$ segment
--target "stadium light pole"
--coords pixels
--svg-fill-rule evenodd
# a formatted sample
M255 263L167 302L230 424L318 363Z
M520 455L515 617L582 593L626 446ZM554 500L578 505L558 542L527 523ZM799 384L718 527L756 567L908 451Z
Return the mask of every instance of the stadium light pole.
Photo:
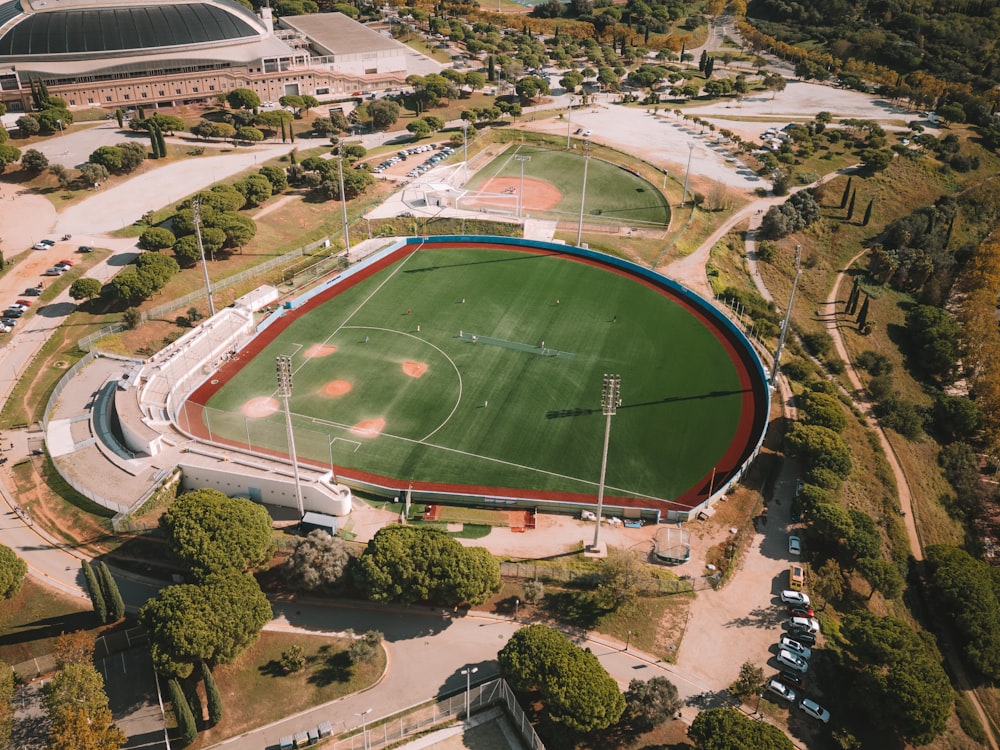
M355 714L361 718L363 734L363 749L368 750L369 748L366 721L367 716L374 709L370 708L366 710Z
M468 120L463 120L462 124L463 134L463 171L464 175L463 180L463 186L468 180L468 157L467 148L468 140L467 138L468 128L470 124Z
M567 126L566 149L569 150L571 146L571 134L572 122L571 120L573 104L572 97L571 98L568 106L567 121Z
M283 401L286 423L287 439L293 470L296 503L300 518L304 514L304 510L299 472L294 440L294 436L289 407L289 400L292 394L292 361L290 356L282 355L276 357L277 390Z
M517 214L519 218L522 216L523 210L523 194L524 172L524 166L525 162L530 162L531 157L526 155L516 154L513 158L520 163L520 184L517 203Z
M689 158L687 164L685 179L682 194L682 199L680 207L683 207L686 201L686 196L688 189L691 165L693 150L695 145L693 141L688 143L689 153Z
M604 442L602 456L595 523L594 539L590 550L597 551L599 547L599 538L603 507L603 501L605 489L606 470L611 424L611 418L617 413L617 409L621 404L620 392L621 376L617 374L604 374L601 399L602 412L606 419Z
M578 233L576 245L581 247L582 237L582 230L587 180L587 176L590 154L591 145L589 139L584 138L583 146L585 162L581 195L581 199L579 215Z
M782 325L780 334L772 365L769 381L772 388L775 387L775 381L780 365L780 358L790 320L793 303L801 270L801 245L795 245L795 272L787 309Z
M348 263L350 262L351 245L348 225L348 221L345 191L344 187L343 168L342 164L343 160L344 141L341 139L338 150L338 169L340 196L342 207L342 218L346 255Z
M201 260L204 280L208 300L210 317L215 316L215 310L214 303L202 238L201 229L201 224L202 220L200 199L196 198L192 204L193 215L192 220L195 228L196 238Z
M471 685L471 675L478 672L478 667L472 667L466 669L460 670L460 674L466 676L466 683L465 710L466 722L468 723L470 719L470 707Z

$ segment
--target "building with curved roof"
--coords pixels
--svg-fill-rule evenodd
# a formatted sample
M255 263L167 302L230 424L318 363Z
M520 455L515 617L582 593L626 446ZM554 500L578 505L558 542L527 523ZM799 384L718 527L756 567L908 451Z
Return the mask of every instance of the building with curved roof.
M406 77L405 57L389 48L396 43L341 14L324 14L322 29L338 28L337 37L352 40L351 48L340 55L323 44L315 44L300 30L275 31L270 8L263 8L259 17L233 0L166 0L154 4L132 0L0 0L0 98L11 111L31 110L31 83L44 80L50 94L64 98L70 106L167 106L205 101L236 88L253 88L263 100L274 100L286 94L324 95L399 84Z

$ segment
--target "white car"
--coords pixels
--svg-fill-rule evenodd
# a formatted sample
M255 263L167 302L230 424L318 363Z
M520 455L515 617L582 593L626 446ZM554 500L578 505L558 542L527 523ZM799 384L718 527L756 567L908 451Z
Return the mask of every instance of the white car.
M777 656L777 660L782 664L800 672L805 673L808 669L808 663L804 659L785 649L780 649Z
M768 683L766 687L768 691L787 701L794 703L796 699L796 694L794 690L783 683L775 679L771 679Z
M810 599L808 595L802 592L793 590L783 590L780 595L781 601L786 604L792 604L800 606L807 607L810 605Z
M787 626L790 632L794 633L800 631L815 634L820 633L820 626L818 622L815 618L803 617L793 617L788 620Z
M34 245L32 249L39 250L46 250L54 247L56 243L53 240L43 239Z
M790 555L801 555L801 541L799 536L795 535L790 535L788 538L788 550Z
M779 647L791 651L804 659L808 660L811 655L811 650L801 643L785 635L780 637Z
M824 723L828 723L830 716L830 712L810 699L806 698L801 702L800 707L806 714L823 722Z

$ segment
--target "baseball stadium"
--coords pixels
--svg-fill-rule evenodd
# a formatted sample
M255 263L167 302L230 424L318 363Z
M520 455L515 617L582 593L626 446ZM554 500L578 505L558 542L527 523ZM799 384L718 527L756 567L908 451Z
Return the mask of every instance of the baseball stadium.
M596 504L607 416L602 409L602 383L609 372L620 376L621 398L611 422L604 497L609 512L630 510L652 520L684 520L737 481L760 447L766 428L770 395L764 368L746 337L716 308L681 286L641 266L586 249L525 240L458 236L402 239L274 311L174 412L177 427L201 440L270 456L290 456L292 446L300 463L332 471L338 482L391 497L407 492L426 502L571 511ZM278 392L274 365L277 357L290 357L293 383L284 393ZM287 442L284 401L294 430L294 445Z

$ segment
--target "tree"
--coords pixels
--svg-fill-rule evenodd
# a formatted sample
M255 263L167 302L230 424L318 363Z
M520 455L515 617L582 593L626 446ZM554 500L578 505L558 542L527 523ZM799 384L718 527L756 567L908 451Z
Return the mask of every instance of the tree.
M550 91L549 85L546 79L536 76L527 76L517 81L515 85L515 91L522 101L530 101L541 95L548 95Z
M71 298L78 301L82 300L87 301L94 299L100 296L103 286L101 282L93 278L86 277L75 280L68 291Z
M891 617L879 617L867 611L857 611L845 615L842 621L842 631L850 664L856 670L858 680L852 693L857 696L856 707L881 726L897 733L903 741L918 745L929 743L944 732L952 707L954 692L942 665L942 657L929 634L916 632L910 624Z
M0 748L6 749L11 747L11 737L13 732L14 714L13 701L16 676L10 665L0 661Z
M282 569L290 587L301 590L316 590L332 586L340 582L351 559L344 541L321 530L314 530L304 539L297 540L291 553Z
M676 686L665 677L659 676L647 681L632 679L625 695L626 706L623 719L638 732L647 732L673 718L681 706Z
M20 591L27 569L26 563L9 547L0 544L0 598L11 599Z
M906 318L906 334L916 364L928 375L936 377L945 377L955 369L958 358L959 328L953 316L946 309L925 305L919 305L910 309Z
M202 584L182 584L163 588L156 598L148 601L140 610L139 622L148 631L153 661L159 673L184 679L191 674L194 664L203 660L213 664L230 662L255 640L272 614L270 605L253 576L231 570L221 573L215 573L207 577Z
M86 631L79 630L61 634L56 638L53 651L58 669L62 669L71 664L80 663L87 664L92 663L95 649L95 643L94 636Z
M100 164L86 163L79 168L80 176L87 185L96 185L109 180L110 174L106 167Z
M447 605L482 603L501 588L498 563L483 548L466 548L442 531L414 527L393 525L382 528L373 537L354 569L356 584L374 601L424 602Z
M105 707L89 713L80 709L72 709L51 725L48 750L119 750L128 740L127 735L114 722L110 710Z
M257 224L248 216L232 213L221 215L217 226L225 233L225 247L242 247L251 241L256 234Z
M786 450L792 457L801 459L810 467L820 467L828 469L841 477L846 477L850 473L851 467L850 451L840 436L829 428L817 425L809 425L801 423L794 424L785 437Z
M176 238L173 232L163 227L149 227L141 233L137 244L140 249L151 251L158 251L170 248L175 244Z
M234 109L254 109L260 106L261 102L259 96L252 90L245 88L236 88L226 94L226 100L229 106Z
M729 689L732 694L740 699L745 700L752 696L759 695L763 690L766 683L763 669L757 666L749 660L742 663L739 675Z
M125 616L125 606L118 585L111 574L107 564L102 561L94 565L100 587L108 608L108 623L117 622Z
M605 601L615 608L643 594L645 579L643 575L642 564L637 555L631 552L615 550L609 553L601 564L599 573L600 579L599 590Z
M418 140L425 137L430 134L431 129L424 119L416 119L407 124L406 129Z
M619 720L625 709L625 699L613 678L609 675L593 653L578 647L559 631L543 625L531 625L517 631L498 655L500 673L515 690L538 690L546 711L552 720L576 732L590 732L611 726Z
M138 256L135 262L135 266L139 275L146 279L153 292L161 290L179 270L179 266L174 258L158 253L145 253Z
M263 167L259 170L259 174L266 178L271 185L272 190L272 194L276 194L284 192L288 187L288 181L287 176L283 169L269 165Z
M359 638L355 638L350 645L348 654L352 664L368 663L374 661L382 648L383 635L380 631L368 631Z
M904 580L898 568L895 564L881 558L860 558L857 563L858 569L870 584L871 590L868 597L869 601L877 590L887 599L895 599L901 594L904 586Z
M234 187L245 197L247 206L252 207L258 206L269 199L272 195L272 186L269 180L264 176L260 174L252 174L234 183Z
M22 137L30 137L36 135L40 132L40 124L38 120L34 115L26 114L17 119L16 124Z
M806 391L801 398L803 408L805 412L804 421L808 424L820 425L839 433L844 430L847 424L847 417L841 404L835 397L825 393L813 391Z
M104 689L104 682L101 675L91 663L73 663L65 666L46 686L43 698L45 706L51 721L58 723L72 710L81 710L90 715L108 706L108 699Z
M177 679L171 678L168 682L168 691L170 700L173 705L175 718L177 722L181 746L187 746L194 742L197 736L197 726L194 715L189 704Z
M200 664L201 675L205 688L209 717L209 726L215 726L221 720L223 713L223 705L221 695L211 670L203 660Z
M793 750L795 746L787 736L777 727L765 722L754 721L733 708L721 707L701 711L691 724L688 734L701 750Z
M300 671L305 667L306 661L303 648L298 645L293 645L281 653L280 664L286 674L294 673Z
M264 135L262 131L257 128L250 126L242 126L237 129L235 136L235 140L251 143L255 143L264 140Z
M369 103L368 108L368 112L371 118L372 129L380 131L386 130L396 123L399 117L400 111L400 107L395 101L385 98L381 98Z
M204 579L213 573L231 570L245 572L261 565L270 558L274 550L271 519L264 506L242 498L230 498L217 490L203 489L185 493L161 516L159 524L173 552L190 567L196 579Z
M89 561L83 560L82 567L86 584L93 608L101 623L105 623L107 619L107 607L99 584L95 573Z
M48 158L41 152L35 149L27 149L23 154L21 158L21 165L24 170L33 174L39 174L47 169L49 165Z
M122 165L122 158L121 149L116 146L112 146L108 145L99 147L90 154L88 161L93 164L99 164L103 166L110 172L120 172Z
M840 566L833 558L829 558L819 568L814 570L811 579L811 591L821 597L826 602L838 602L842 598L844 589L844 577Z
M122 321L127 330L134 330L142 321L142 314L136 307L130 307L123 312Z

